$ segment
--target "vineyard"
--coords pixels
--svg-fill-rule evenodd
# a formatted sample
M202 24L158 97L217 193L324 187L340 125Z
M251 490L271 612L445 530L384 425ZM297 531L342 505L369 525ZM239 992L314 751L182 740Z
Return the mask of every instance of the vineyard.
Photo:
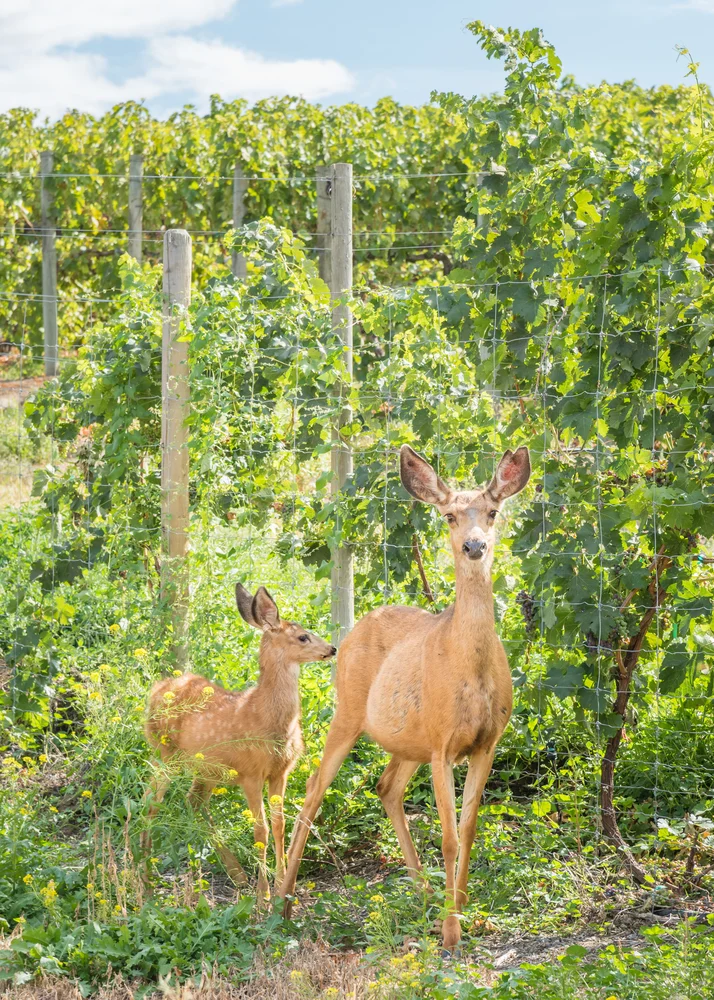
M714 371L713 100L689 62L689 86L644 90L633 84L578 87L540 32L492 29L475 22L476 42L507 70L504 93L476 99L438 93L430 105L320 108L297 100L214 103L205 118L190 109L158 122L140 105L121 105L100 119L72 112L50 126L23 109L0 116L0 615L0 975L11 999L47 996L301 997L614 999L711 996L714 883ZM493 578L495 616L514 682L514 713L498 747L479 816L460 953L442 956L438 930L446 912L440 826L428 766L418 769L405 794L409 825L431 892L411 882L376 788L388 757L374 741L359 740L328 790L300 871L292 916L254 905L260 864L245 798L229 781L213 789L210 814L185 806L196 762L187 761L155 817L143 801L155 764L143 730L148 692L155 680L190 669L232 690L256 683L259 639L237 612L234 588L267 586L282 613L330 642L375 607L404 603L439 612L454 602L455 572L446 526L434 507L413 501L399 479L399 450L405 443L427 458L443 480L464 490L489 483L505 450L529 447L531 482L498 516ZM335 709L331 665L303 665L299 679L305 752L290 777L284 803L288 833L300 811ZM167 385L167 326L183 359L181 440L187 462L185 547L176 571L166 511ZM320 236L319 177L332 163L352 164L350 234L333 226L331 241ZM58 375L43 376L43 247L49 215L56 235ZM167 314L167 247L176 228L191 243L190 304ZM141 256L127 254L130 156L143 156ZM227 845L253 885L238 895L221 859ZM335 286L335 259L347 236L351 281ZM240 163L243 219L236 220L233 181ZM40 153L53 151L53 173L41 177ZM455 767L458 802L466 769Z

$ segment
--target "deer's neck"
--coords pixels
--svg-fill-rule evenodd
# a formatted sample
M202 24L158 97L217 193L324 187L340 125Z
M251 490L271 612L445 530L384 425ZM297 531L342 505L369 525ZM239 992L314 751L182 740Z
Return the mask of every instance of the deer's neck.
M256 691L256 699L261 705L266 726L276 732L286 731L300 714L299 675L299 665L286 659L278 652L268 649L261 648L260 661L260 675Z
M475 656L482 647L485 636L495 630L495 624L492 583L490 565L456 566L456 597L451 625L453 639L467 652L473 652Z

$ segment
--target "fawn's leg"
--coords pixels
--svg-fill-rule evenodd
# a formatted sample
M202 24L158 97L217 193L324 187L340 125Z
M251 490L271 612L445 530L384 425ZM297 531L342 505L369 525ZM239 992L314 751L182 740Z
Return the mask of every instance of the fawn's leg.
M478 812L484 787L491 769L495 747L487 751L478 751L470 759L463 795L459 831L460 842L455 895L457 910L461 912L467 901L467 887L469 872L470 851L474 840Z
M276 860L275 877L276 892L281 887L285 872L285 841L284 798L288 775L286 772L269 779L269 805ZM278 802L272 801L277 797L281 800Z
M154 819L169 787L171 780L169 776L155 769L143 798L144 803L150 803L146 815L148 825ZM140 838L140 846L143 853L147 855L151 852L152 840L149 828L142 831Z
M286 875L278 894L283 899L294 892L298 871L312 822L322 802L325 792L334 778L342 763L356 742L361 732L361 721L358 729L340 717L338 709L329 729L324 753L318 771L313 774L308 781L304 805L294 824L288 854ZM289 917L291 906L286 902L283 911L284 916Z
M410 875L416 881L421 881L422 866L413 843L403 806L404 793L408 782L419 766L419 762L409 761L393 756L378 782L377 790L385 810L393 825Z
M215 782L195 777L188 795L188 802L195 811L202 811L211 829L213 837L213 845L216 852L227 873L236 886L248 886L248 878L242 866L232 851L221 842L210 814L208 803Z
M433 784L438 812L442 828L442 854L444 859L446 875L446 901L447 915L442 924L442 932L444 948L451 951L458 943L461 935L459 919L456 913L455 882L455 865L458 848L458 835L456 819L453 767L446 759L435 755L432 759L432 768Z
M257 905L261 907L270 896L266 867L266 861L268 834L268 828L265 815L263 797L263 783L261 779L247 778L241 781L254 822L254 841L259 863L259 871L257 889Z

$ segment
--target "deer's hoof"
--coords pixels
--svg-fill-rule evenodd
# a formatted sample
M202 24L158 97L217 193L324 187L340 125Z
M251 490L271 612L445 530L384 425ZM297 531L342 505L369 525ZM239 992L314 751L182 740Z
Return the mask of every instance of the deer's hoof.
M450 953L454 952L461 938L461 931L459 919L457 915L452 913L445 918L442 925L442 937L444 950Z

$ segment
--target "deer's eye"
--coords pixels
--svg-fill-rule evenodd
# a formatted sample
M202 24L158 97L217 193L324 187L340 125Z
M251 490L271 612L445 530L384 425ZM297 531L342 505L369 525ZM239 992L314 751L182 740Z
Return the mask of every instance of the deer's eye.
M494 510L493 510L489 512L489 518L493 520L497 517L498 511Z
M310 641L310 637L306 634L304 634L298 637L298 638L301 643L306 643Z
M456 523L456 517L452 514L449 513L445 515L446 520L449 524L453 524Z

